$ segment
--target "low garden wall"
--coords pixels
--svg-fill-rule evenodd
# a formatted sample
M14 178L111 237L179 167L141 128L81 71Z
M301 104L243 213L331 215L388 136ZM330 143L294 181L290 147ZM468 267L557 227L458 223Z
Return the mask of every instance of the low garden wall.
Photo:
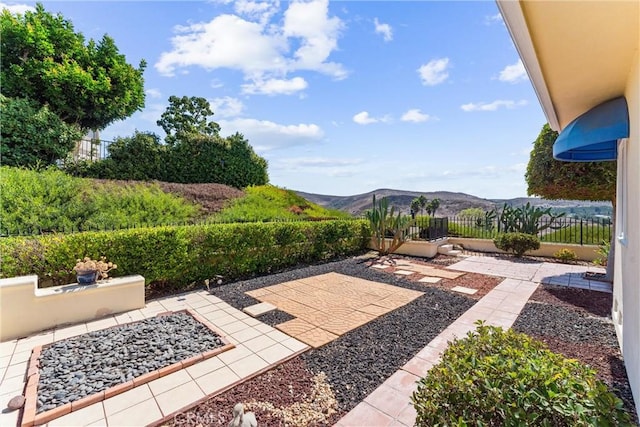
M539 250L526 252L526 255L530 255L548 257L554 257L555 253L564 248L569 249L576 253L577 259L590 262L600 257L598 253L598 246L573 244L551 243L541 242ZM505 253L504 251L497 249L492 239L481 239L467 238L449 237L448 239L450 244L458 245L468 250L491 253Z
M446 238L435 241L417 240L410 240L405 242L394 252L395 254L431 258L435 257L438 252L438 247L447 243L447 238ZM376 249L375 238L371 238L368 248L372 249ZM389 247L393 239L386 239L386 245Z
M30 335L30 334L65 324L89 321L113 314L145 307L145 287L144 278L138 275L104 280L90 285L80 285L76 284L38 289L38 276L31 275L11 278L0 279L0 341L5 341Z

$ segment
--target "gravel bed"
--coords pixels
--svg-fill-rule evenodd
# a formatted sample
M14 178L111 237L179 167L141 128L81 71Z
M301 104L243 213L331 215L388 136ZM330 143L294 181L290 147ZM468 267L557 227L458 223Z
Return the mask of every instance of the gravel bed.
M60 341L44 348L39 359L40 367L40 379L38 385L37 414L96 393L111 387L131 380L146 373L151 372L224 345L221 337L186 313L179 312L147 319L142 321L88 333Z
M638 423L633 399L613 324L609 316L611 305L606 310L606 301L611 301L611 295L599 292L555 287L542 285L532 296L531 300L526 304L513 326L514 330L525 333L545 343L550 350L564 355L569 358L577 359L595 369L599 378L623 401L626 409L631 415L634 422Z
M295 317L288 313L277 309L276 310L269 312L257 317L258 320L273 327L284 322L294 319Z
M414 282L392 274L368 267L369 260L357 257L320 265L316 265L229 284L214 288L210 292L236 308L240 309L259 302L243 294L244 292L288 281L331 272L343 274L423 292L423 296L344 335L323 347L306 352L300 357L314 373L325 372L329 383L332 387L341 410L348 411L361 401L387 378L403 365L457 318L476 302L471 298Z

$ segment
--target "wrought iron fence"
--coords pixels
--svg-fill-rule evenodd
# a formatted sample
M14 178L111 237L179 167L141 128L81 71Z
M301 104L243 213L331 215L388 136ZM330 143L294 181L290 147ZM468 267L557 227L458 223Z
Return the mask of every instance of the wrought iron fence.
M610 242L613 231L613 225L610 219L602 218L590 219L568 218L560 218L553 221L549 218L542 218L539 223L541 230L538 234L541 242L558 243L567 243L583 245L600 245L604 242ZM487 239L493 239L500 231L497 220L486 221L485 218L467 218L453 217L448 220L448 236Z

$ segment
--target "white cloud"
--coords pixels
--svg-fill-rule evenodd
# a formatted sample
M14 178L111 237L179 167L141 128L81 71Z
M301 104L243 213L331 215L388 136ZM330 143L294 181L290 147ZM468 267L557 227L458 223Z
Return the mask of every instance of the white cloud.
M500 108L514 109L515 108L524 106L529 103L525 100L516 101L510 100L497 100L490 103L470 103L462 105L461 108L462 110L467 112L480 111L495 111Z
M372 123L384 122L388 122L390 119L388 116L380 117L379 118L371 117L367 111L361 111L353 117L353 121L360 125L368 125Z
M298 169L298 168L321 167L326 167L349 166L362 163L362 159L353 159L318 157L300 157L296 158L282 158L278 160L278 163L289 168Z
M158 89L152 88L145 90L146 95L147 95L151 98L159 98L163 95L161 93Z
M419 123L434 119L433 117L427 114L422 113L419 109L410 109L402 115L401 120L407 122Z
M220 88L224 86L224 83L218 79L213 79L210 83L211 88L216 89Z
M0 1L0 9L6 9L12 14L23 14L28 11L35 11L35 8L32 6L24 4L11 4L1 3Z
M337 42L344 25L338 17L328 17L328 0L313 0L308 2L291 2L285 14L283 33L287 38L299 38L300 47L293 53L296 60L293 69L301 69L321 71L338 79L346 78L346 73L341 64L330 62L325 62L333 50L337 49Z
M447 68L449 64L449 58L441 58L432 60L426 64L423 65L417 70L422 80L423 85L432 86L442 83L448 78Z
M244 105L241 100L231 97L227 96L225 97L221 97L208 100L210 104L212 110L215 116L223 118L234 117L242 114L244 109Z
M377 17L374 19L375 31L378 34L382 34L383 36L384 41L388 42L392 40L393 38L393 34L392 29L390 25L385 23L385 24L379 22L378 18Z
M506 66L499 74L499 80L504 82L513 83L529 80L524 66L522 60L519 59L515 64Z
M499 12L497 14L485 17L485 25L491 25L500 23L504 25L504 21L502 16Z
M176 69L192 66L199 66L209 70L220 68L228 68L240 70L246 74L261 74L265 72L275 72L286 68L286 61L282 54L287 48L286 39L264 33L264 27L258 23L247 21L235 15L221 15L206 23L197 23L173 29L177 33L171 40L173 48L170 52L163 52L155 66L161 74L170 76L175 74Z
M279 6L279 1L264 1L264 2L245 0L236 0L234 4L234 9L237 14L246 16L252 19L256 19L263 23L267 23L276 12Z
M229 120L221 120L218 122L225 134L232 134L236 132L241 132L246 137L257 152L262 153L281 148L303 145L307 145L311 143L318 142L324 137L324 133L318 125L312 124L285 125L266 120L260 120L248 118L237 118Z
M288 3L282 22L270 22L280 2L259 2L242 0L234 4L236 13L244 16L229 14L220 15L207 22L192 23L174 28L174 35L171 40L172 49L162 53L155 66L162 75L171 76L187 67L196 66L211 70L219 68L227 68L241 71L246 79L254 83L256 93L272 94L258 89L260 82L291 82L299 87L301 78L286 79L287 74L300 70L321 72L337 79L345 78L347 74L342 65L328 60L332 52L337 49L337 43L344 25L338 17L329 15L328 0L296 1Z
M254 82L242 85L242 92L245 94L254 94L277 95L279 94L290 95L303 90L307 88L308 84L302 77L295 77L289 80L285 79L254 80Z

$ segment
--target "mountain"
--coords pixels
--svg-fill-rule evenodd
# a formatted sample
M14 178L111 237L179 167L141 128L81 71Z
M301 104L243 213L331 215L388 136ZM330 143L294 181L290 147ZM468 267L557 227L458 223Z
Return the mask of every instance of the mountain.
M308 200L324 207L341 210L356 215L361 215L372 206L372 198L375 193L377 198L385 197L389 199L390 205L406 214L410 213L410 205L412 200L422 195L430 200L436 198L440 199L440 206L437 211L437 216L454 216L464 209L471 208L480 208L484 210L490 210L506 203L512 206L521 206L527 203L545 208L550 207L555 210L564 211L568 213L576 209L581 213L584 209L593 210L606 214L611 211L611 204L607 202L599 202L556 200L549 200L537 198L486 199L463 193L442 191L434 192L422 192L388 189L379 189L367 193L349 196L343 196L323 195L296 191L296 193Z

